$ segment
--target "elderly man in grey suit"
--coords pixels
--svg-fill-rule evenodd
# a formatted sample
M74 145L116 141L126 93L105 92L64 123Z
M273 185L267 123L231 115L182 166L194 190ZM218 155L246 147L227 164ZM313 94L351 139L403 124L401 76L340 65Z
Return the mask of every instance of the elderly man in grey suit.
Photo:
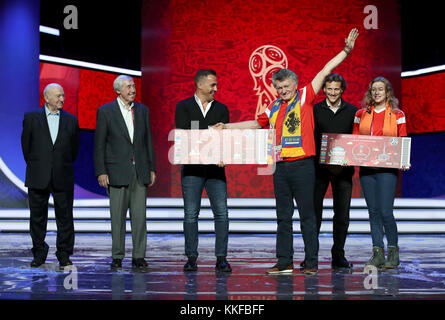
M133 79L129 76L121 75L116 78L113 85L114 90L118 95L117 99L100 107L97 112L94 155L95 172L99 185L107 189L110 199L110 206L112 241L112 261L111 266L113 270L122 268L122 261L125 255L126 215L129 208L130 214L133 246L132 257L132 266L145 269L148 265L145 259L147 239L146 216L146 204L147 188L155 183L156 175L155 159L150 128L149 107L135 101L136 89Z

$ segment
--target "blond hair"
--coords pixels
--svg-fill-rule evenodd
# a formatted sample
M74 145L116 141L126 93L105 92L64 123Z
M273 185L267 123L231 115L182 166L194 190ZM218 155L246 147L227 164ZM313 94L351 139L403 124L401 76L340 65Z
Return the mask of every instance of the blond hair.
M363 100L363 103L364 107L368 107L374 104L375 102L373 98L372 97L372 88L373 84L377 82L381 82L385 84L386 97L386 101L390 106L392 111L393 110L398 109L399 104L399 100L394 96L394 93L393 88L391 84L387 79L382 76L379 76L375 78L370 82L368 89L365 93Z

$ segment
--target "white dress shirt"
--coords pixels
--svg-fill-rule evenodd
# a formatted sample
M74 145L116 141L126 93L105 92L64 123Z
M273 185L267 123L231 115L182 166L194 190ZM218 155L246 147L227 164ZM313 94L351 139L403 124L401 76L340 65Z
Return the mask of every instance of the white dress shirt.
M328 99L326 99L326 102L328 106L334 113L335 114L339 109L341 106L342 102L341 98L336 108L333 107L330 103Z
M197 103L200 108L202 113L205 119L206 115L210 109L212 104L214 100L210 101L207 105L206 111L205 109L204 111L203 105L199 98L197 97L196 92L194 96Z
M45 103L45 110L47 118L48 125L50 132L51 138L54 145L55 142L58 134L60 117L60 112L58 109L56 113L52 113L49 109Z
M117 100L123 117L130 137L131 143L133 143L134 127L132 112L132 108L134 107L134 103L131 103L131 104L128 110L124 103L124 101L123 103L119 97L118 96Z

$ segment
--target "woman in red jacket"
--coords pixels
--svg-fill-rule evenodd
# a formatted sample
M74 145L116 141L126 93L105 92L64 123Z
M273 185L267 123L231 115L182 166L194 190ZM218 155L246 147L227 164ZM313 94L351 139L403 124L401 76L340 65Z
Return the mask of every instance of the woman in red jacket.
M396 222L393 213L393 207L398 177L398 170L389 168L360 167L360 182L368 208L373 247L373 255L366 265L372 265L377 267L396 268L399 264L398 232ZM365 108L358 110L355 116L353 134L380 136L389 136L398 137L407 135L405 115L398 107L398 100L394 96L393 88L388 80L380 76L372 80L366 93L364 99ZM383 239L386 234L388 254L386 262Z

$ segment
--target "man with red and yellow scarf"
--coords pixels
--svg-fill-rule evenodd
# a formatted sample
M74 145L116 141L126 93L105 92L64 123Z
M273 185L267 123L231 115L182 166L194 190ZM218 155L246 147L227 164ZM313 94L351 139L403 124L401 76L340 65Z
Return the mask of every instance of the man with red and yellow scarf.
M276 131L276 144L275 149L278 159L273 177L277 219L277 231L276 254L278 261L275 265L267 270L268 274L293 273L293 228L292 219L294 211L294 198L296 202L300 217L301 230L305 247L305 255L304 274L315 274L318 270L318 238L317 225L314 207L314 191L315 179L314 158L315 154L313 106L316 95L322 87L325 77L347 57L353 49L358 33L358 29L352 29L345 41L345 47L333 58L324 67L308 85L298 89L298 78L294 71L282 69L273 74L272 82L279 95L278 99L273 102L257 120L215 125L215 129L257 129L270 127Z

